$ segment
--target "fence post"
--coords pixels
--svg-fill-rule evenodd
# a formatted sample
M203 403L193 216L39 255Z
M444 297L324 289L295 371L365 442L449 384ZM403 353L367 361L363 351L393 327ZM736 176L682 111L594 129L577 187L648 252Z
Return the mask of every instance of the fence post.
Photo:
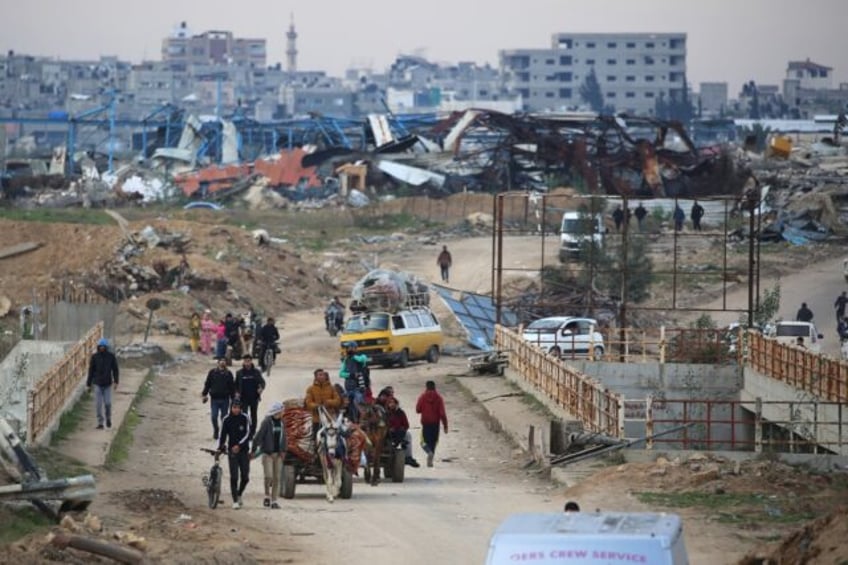
M761 453L763 448L762 441L762 399L758 396L755 400L755 432L754 436L755 448L755 452Z
M660 364L665 364L666 356L666 342L665 327L664 325L660 327Z
M654 442L653 437L654 433L653 410L653 398L650 394L646 399L645 403L646 405L646 419L645 434L647 438L646 445L646 450L652 450L654 446Z

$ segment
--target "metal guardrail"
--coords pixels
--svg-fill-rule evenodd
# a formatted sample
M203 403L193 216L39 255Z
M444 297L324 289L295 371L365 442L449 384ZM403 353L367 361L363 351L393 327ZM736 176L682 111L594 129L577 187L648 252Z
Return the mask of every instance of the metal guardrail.
M818 399L848 404L848 362L824 356L793 345L779 343L775 340L767 338L756 332L749 331L746 336L747 344L747 364L753 369L764 375L816 396Z
M555 345L559 347L563 358L575 360L587 358L612 362L645 363L649 362L666 363L721 364L739 361L739 350L731 345L731 335L738 342L738 333L732 334L722 329L667 328L662 326L658 328L626 328L622 329L604 328L598 330L603 336L603 343L592 341L589 335L589 343L580 336L559 336L555 344L544 341L541 336L527 341L540 347L549 348ZM604 346L603 355L597 355L596 348ZM588 346L589 353L579 350ZM516 332L521 334L523 330L519 327Z
M68 401L86 377L90 358L94 351L98 340L103 336L104 327L103 322L99 322L56 363L37 381L28 393L27 408L27 444L33 444L52 425L55 419L60 416Z
M826 450L841 453L848 442L848 408L838 402L795 401L687 399L683 400L653 399L649 398L636 400L627 399L622 402L622 421L644 423L646 436L651 437L667 429L689 424L678 432L647 440L645 448L670 447L682 449L762 451L797 453L822 453ZM779 412L786 417L775 417Z
M502 326L495 326L495 345L498 350L510 350L510 367L516 371L519 377L543 393L559 406L580 420L588 431L596 432L619 437L623 429L620 420L621 396L608 390L599 382L566 365L562 360L543 352L538 348L527 342L517 333Z

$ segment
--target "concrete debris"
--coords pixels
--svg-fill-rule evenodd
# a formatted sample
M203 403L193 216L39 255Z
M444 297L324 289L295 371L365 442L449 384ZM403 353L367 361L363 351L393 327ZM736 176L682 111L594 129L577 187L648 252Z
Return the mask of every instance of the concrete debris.
M462 192L495 192L514 189L549 193L553 178L597 188L598 193L646 198L745 195L750 178L773 190L758 193L770 206L767 228L760 238L805 244L842 231L848 220L848 199L841 190L848 184L848 152L838 127L830 137L763 131L748 134L743 144L723 139L697 145L689 134L700 126L696 122L688 130L677 122L648 118L588 114L528 115L469 109L444 117L371 114L360 120L342 120L318 115L286 124L259 124L244 120L179 114L172 117L175 135L158 135L135 159L118 163L112 172L106 170L112 159L95 152L73 152L60 145L38 159L7 159L0 181L0 197L19 207L94 207L130 205L187 196L199 207L242 206L257 210L317 208L327 206L363 207L396 194L443 195ZM467 218L472 226L491 226L488 214ZM798 195L825 193L826 197L795 202ZM36 150L35 140L23 140L17 146Z

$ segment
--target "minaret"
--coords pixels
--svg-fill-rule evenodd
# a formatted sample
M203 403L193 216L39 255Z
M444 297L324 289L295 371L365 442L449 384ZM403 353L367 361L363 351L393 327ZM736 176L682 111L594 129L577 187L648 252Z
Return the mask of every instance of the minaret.
M287 60L287 70L290 74L296 72L297 68L297 54L298 52L296 47L297 33L295 29L294 21L292 12L290 27L286 34L287 40L287 48L286 52Z

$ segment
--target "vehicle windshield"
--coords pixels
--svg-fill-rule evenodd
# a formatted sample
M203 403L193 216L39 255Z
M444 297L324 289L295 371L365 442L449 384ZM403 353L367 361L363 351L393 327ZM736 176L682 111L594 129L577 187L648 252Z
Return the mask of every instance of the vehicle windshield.
M559 328L563 323L563 319L541 319L532 322L525 328L528 330L555 330Z
M389 327L389 314L361 314L353 317L348 321L345 327L345 332L350 333L358 333L370 331L387 330Z
M809 326L803 325L787 325L781 324L777 326L776 335L779 337L808 337L810 334Z
M562 229L562 233L581 234L590 234L597 230L594 227L594 222L589 218L581 218L579 219L567 219L563 220Z

